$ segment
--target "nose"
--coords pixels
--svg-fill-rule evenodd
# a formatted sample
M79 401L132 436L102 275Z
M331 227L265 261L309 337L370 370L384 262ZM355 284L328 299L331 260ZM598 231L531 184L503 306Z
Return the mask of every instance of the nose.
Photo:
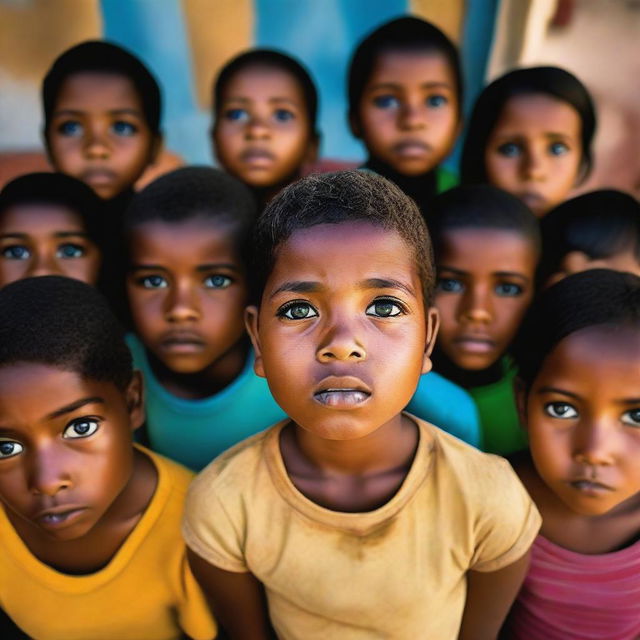
M490 294L487 288L478 286L470 286L467 290L461 301L460 308L460 319L469 323L488 324L493 320L493 307Z
M190 283L178 283L171 289L166 301L165 314L165 319L169 322L177 323L193 321L197 321L200 317L200 307L197 295Z
M425 124L425 115L423 106L418 100L406 100L399 111L399 125L402 130L415 130L424 128Z
M88 158L95 159L105 159L109 157L111 153L111 148L109 143L106 129L97 123L92 126L89 126L85 135L85 147L84 145L85 154Z
M591 466L607 466L613 464L614 452L614 432L603 422L596 422L590 421L586 423L578 425L575 432L573 447L573 455L574 459L577 463Z
M73 484L64 455L59 448L50 445L38 451L33 455L30 473L29 482L30 489L33 494L41 495L54 496L63 490L70 489Z
M270 134L270 129L264 117L260 115L253 115L248 122L245 135L248 140L259 140L268 138Z
M349 322L344 319L336 318L327 329L324 334L316 354L318 361L324 363L335 361L350 361L357 362L366 360L367 355L364 346L357 337L357 331L353 322Z
M49 252L36 252L30 266L28 273L29 276L33 277L49 275L61 275L62 271L57 261L54 256L49 254Z
M533 147L530 147L522 157L522 170L524 178L531 181L543 181L547 176L548 168L544 150Z

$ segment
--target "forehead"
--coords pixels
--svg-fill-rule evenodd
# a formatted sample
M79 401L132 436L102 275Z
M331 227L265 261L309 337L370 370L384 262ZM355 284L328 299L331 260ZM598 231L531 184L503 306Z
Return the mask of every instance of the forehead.
M420 288L419 274L412 251L397 232L362 221L318 225L296 231L277 248L275 264L267 284L267 289L276 287L284 281L293 280L310 280L323 282L329 286L351 286L364 279L387 277L410 283L418 295Z
M421 50L401 51L389 49L379 52L375 59L367 85L385 82L396 84L404 83L420 85L424 83L439 83L448 85L453 89L455 85L454 73L449 60L444 54L436 50Z
M130 233L130 249L133 259L140 261L151 261L155 264L198 264L205 260L223 260L228 263L239 265L234 224L201 217L196 217L175 223L159 221L148 221L135 226Z
M284 69L268 65L252 64L233 73L228 79L222 88L221 96L223 100L241 99L262 100L281 98L305 105L305 96L302 88L296 77L290 72Z
M445 230L440 235L437 259L438 267L447 266L474 273L500 271L519 272L531 277L536 269L537 253L532 242L523 234L510 230L461 228Z
M581 125L580 117L576 109L568 103L552 96L545 94L524 94L511 97L505 102L496 125L496 129L530 130L534 131L557 132L579 136Z
M78 213L70 208L60 204L32 203L34 204L18 204L10 206L0 214L0 232L5 234L15 232L28 233L32 231L53 230L86 230L84 221Z
M55 104L55 109L80 109L90 107L106 110L127 108L142 111L142 103L141 98L132 80L127 76L114 72L87 72L76 72L65 78L59 89Z

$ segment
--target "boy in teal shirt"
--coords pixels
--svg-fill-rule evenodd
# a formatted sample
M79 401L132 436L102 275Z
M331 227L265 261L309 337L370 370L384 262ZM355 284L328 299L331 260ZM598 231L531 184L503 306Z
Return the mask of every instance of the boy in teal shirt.
M161 177L135 196L125 215L125 232L129 249L128 298L136 334L127 338L136 366L143 371L146 387L148 441L153 449L197 471L228 447L282 419L284 415L271 396L266 382L253 373L253 355L245 332L243 318L247 295L245 244L255 219L255 206L248 190L235 179L217 170L203 167L186 167Z

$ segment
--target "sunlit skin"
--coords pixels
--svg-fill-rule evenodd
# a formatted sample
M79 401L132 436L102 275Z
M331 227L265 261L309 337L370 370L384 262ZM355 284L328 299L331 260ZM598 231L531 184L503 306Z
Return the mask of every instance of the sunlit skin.
M312 500L336 510L350 511L367 510L386 502L404 479L417 445L417 429L413 421L401 414L414 392L420 375L431 369L430 354L437 329L437 312L425 306L419 274L410 250L398 234L364 222L321 225L297 231L278 248L276 263L267 281L260 308L248 307L247 323L256 352L255 372L266 377L274 397L293 422L282 432L281 451L290 476L295 485Z
M634 540L640 528L640 366L640 332L637 327L594 326L573 333L559 342L546 358L529 391L520 393L521 410L528 433L534 466L529 462L520 463L518 470L543 516L542 534L563 547L584 553L604 553L618 549Z
M11 206L0 215L0 287L23 278L46 275L60 275L76 279L92 285L96 282L101 258L99 249L88 236L85 226L79 215L64 206L37 204L23 204Z
M582 155L581 122L578 112L569 104L546 94L525 94L510 98L505 104L496 124L487 141L484 158L487 177L490 183L520 198L539 218L566 199L579 178Z
M454 74L445 56L436 52L390 52L380 55L362 94L355 119L351 123L353 134L362 139L371 156L382 161L403 175L414 176L422 174L435 168L449 153L459 132L460 123L459 106Z
M141 224L133 229L129 238L131 268L127 280L127 293L136 332L152 356L151 363L161 383L174 394L184 397L206 397L225 387L238 376L245 364L247 352L243 316L247 298L245 272L235 245L233 228L204 218L194 218L177 224L152 221Z
M140 97L131 80L124 76L109 73L81 72L68 77L61 86L45 138L50 159L56 170L81 180L90 186L102 199L110 199L131 188L149 164L153 162L159 150L161 142L158 136L151 131L146 121Z
M224 169L251 187L278 189L299 177L302 166L315 160L317 152L317 142L309 120L308 111L303 91L294 77L286 71L264 66L250 66L234 74L225 85L220 104L216 105L216 120L212 131L215 155Z
M435 300L441 323L437 346L454 365L461 369L477 371L489 368L504 354L513 339L534 292L534 278L537 261L537 251L531 240L514 231L486 229L461 228L448 230L441 234L437 256L437 282Z
M141 401L141 378L136 375L126 391L121 391L113 383L86 379L74 372L39 363L17 363L0 367L0 499L8 518L27 547L42 562L67 573L90 573L100 568L108 562L138 522L153 494L157 481L155 468L147 457L132 447L132 432L144 419Z

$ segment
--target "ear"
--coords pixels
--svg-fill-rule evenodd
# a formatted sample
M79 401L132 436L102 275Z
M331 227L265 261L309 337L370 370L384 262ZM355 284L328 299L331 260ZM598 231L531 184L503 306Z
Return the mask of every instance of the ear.
M128 411L130 419L130 423L132 431L140 427L145 422L144 399L144 387L142 375L139 370L134 370L132 379L127 388L125 393Z
M566 255L562 261L561 266L562 271L569 275L587 270L589 267L590 259L586 254L580 251L571 251Z
M527 390L523 381L520 377L516 376L513 382L513 390L515 398L517 412L521 426L525 431L528 429L527 414Z
M264 369L258 330L258 325L259 309L254 305L246 306L245 313L245 325L251 340L255 355L254 366L254 370L257 375L261 377L266 377Z
M422 374L428 373L432 368L432 362L430 357L434 347L440 323L438 311L435 307L429 307L426 312L426 332L425 347L423 357Z

